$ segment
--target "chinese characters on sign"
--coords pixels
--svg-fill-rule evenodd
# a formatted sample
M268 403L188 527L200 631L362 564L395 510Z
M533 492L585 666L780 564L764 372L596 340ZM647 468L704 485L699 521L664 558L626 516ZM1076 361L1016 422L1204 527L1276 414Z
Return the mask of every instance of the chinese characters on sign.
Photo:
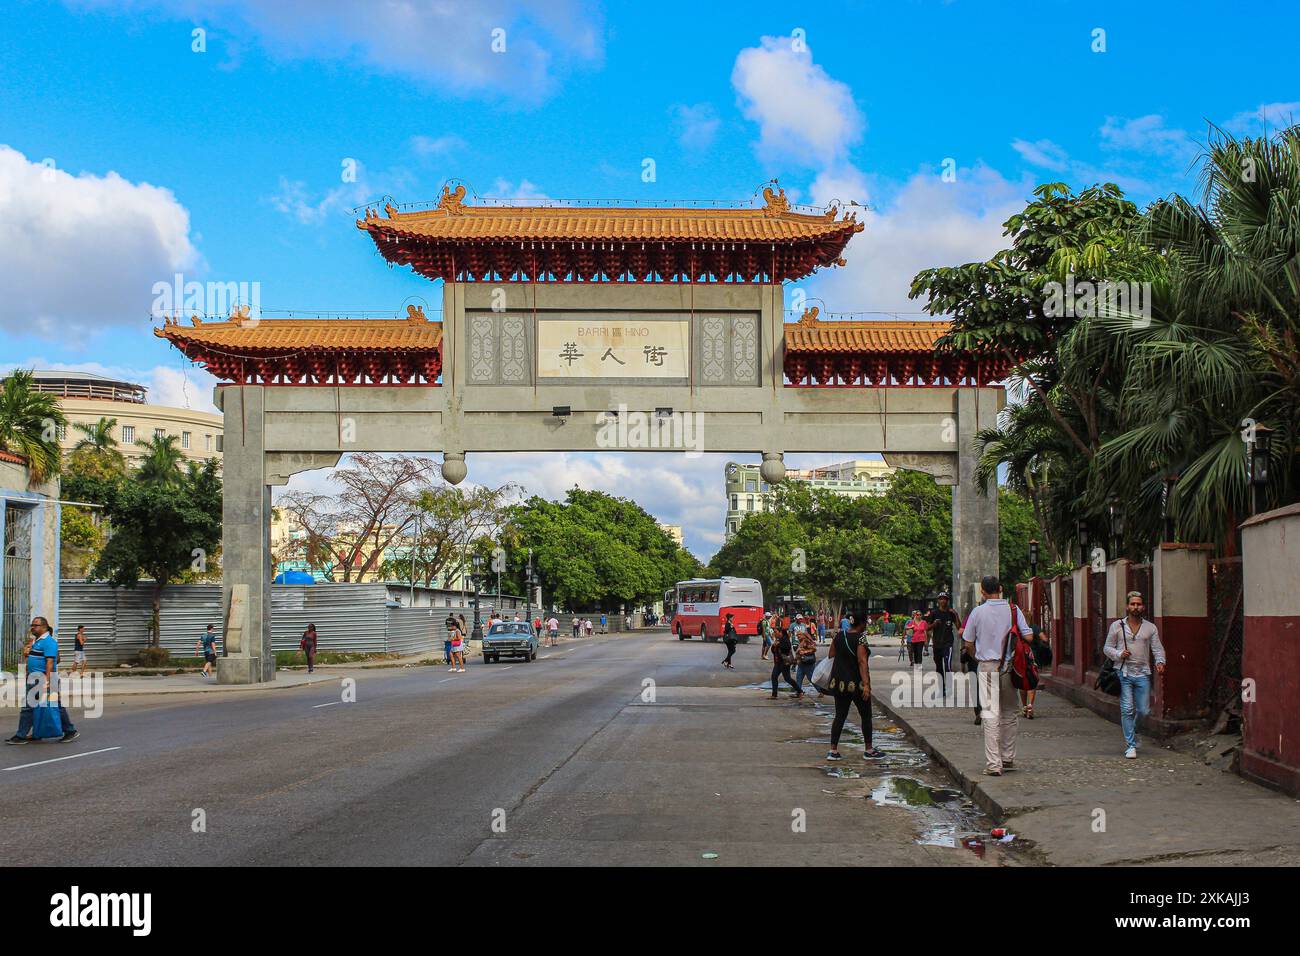
M689 375L689 319L647 320L629 317L624 319L593 320L541 319L538 323L538 373L540 379L640 379L686 379Z

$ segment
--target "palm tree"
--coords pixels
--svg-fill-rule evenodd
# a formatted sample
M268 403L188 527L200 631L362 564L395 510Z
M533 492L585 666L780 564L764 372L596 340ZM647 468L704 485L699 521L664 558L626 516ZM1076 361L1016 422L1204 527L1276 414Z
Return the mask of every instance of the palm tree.
M82 453L98 459L112 471L121 472L124 467L124 457L118 449L118 442L113 436L113 430L118 423L116 418L101 417L95 424L88 424L80 422L73 423L73 427L84 436L74 446L73 453Z
M15 370L0 386L0 449L26 458L33 481L41 481L60 472L60 457L59 431L66 427L67 421L53 394L36 391L32 386L33 374L28 370Z
M1295 500L1300 432L1300 235L1294 213L1300 206L1300 125L1268 138L1239 140L1214 129L1202 167L1203 200L1198 206L1176 195L1151 207L1146 239L1167 257L1170 269L1168 289L1157 289L1155 317L1147 328L1126 330L1132 346L1121 416L1125 427L1105 445L1100 456L1111 475L1128 475L1129 487L1153 471L1180 475L1169 502L1183 540L1213 540L1231 549L1236 524L1251 508L1244 439L1250 421L1274 429L1268 498L1273 506Z
M147 484L154 484L162 486L178 486L185 475L181 467L184 455L177 446L177 438L173 435L156 435L148 441L140 439L135 443L146 450L137 473L139 480Z

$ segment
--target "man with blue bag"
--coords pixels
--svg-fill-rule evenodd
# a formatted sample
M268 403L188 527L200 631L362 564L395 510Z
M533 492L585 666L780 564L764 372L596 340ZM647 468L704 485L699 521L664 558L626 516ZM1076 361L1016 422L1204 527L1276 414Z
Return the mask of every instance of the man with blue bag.
M61 742L68 742L79 736L66 710L59 701L57 666L59 653L57 641L46 618L38 616L33 619L30 630L33 640L27 654L26 667L26 692L17 733L5 742L16 745L29 743L34 739L56 738Z

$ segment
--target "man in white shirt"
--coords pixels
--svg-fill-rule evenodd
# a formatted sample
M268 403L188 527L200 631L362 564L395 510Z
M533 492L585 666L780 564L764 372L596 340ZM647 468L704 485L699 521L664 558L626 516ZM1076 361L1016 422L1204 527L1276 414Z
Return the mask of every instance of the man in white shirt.
M1033 633L1023 613L1001 596L1001 582L996 575L987 575L981 580L982 603L970 613L962 630L963 643L967 651L976 661L980 700L983 705L981 720L984 730L986 765L984 774L1001 777L1004 769L1013 769L1018 726L1018 695L1010 680L1010 662L1015 646L1007 637L1013 626L1027 639Z

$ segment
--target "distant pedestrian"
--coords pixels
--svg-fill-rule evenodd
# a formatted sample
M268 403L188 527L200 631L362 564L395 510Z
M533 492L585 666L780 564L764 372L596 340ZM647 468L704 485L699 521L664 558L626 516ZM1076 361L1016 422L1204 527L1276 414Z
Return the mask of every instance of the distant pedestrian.
M790 667L795 661L795 651L790 631L783 628L778 628L774 635L772 649L774 665L771 674L771 699L778 699L778 678L783 678L796 692L796 700L801 700L804 696L802 691L791 675Z
M1145 605L1141 592L1132 591L1127 594L1127 616L1115 621L1110 627L1104 647L1104 654L1115 663L1120 682L1120 708L1121 724L1127 747L1125 757L1133 760L1137 757L1136 723L1138 719L1148 713L1151 684L1152 660L1157 673L1163 674L1166 666L1166 655L1156 627L1143 616Z
M841 636L847 637L850 629L850 622L847 613L841 615L839 623L839 629Z
M734 623L734 614L728 613L725 617L722 639L727 648L727 655L721 664L726 668L734 670L734 666L731 662L735 652L738 640L738 635Z
M547 627L549 642L549 646L553 647L557 645L558 641L559 621L553 614L546 623Z
M212 672L216 665L216 636L213 624L208 624L205 632L196 643L196 653L201 653L204 663L202 672L203 676L211 680L215 677Z
M586 618L584 623L586 636L589 637L593 636L594 630L594 623L590 618Z
M950 595L945 592L938 595L938 607L929 611L926 618L936 670L940 674L942 695L946 700L946 683L947 675L951 670L951 654L955 636L960 627L960 619L950 606Z
M1018 700L1016 690L1010 679L1010 662L1016 646L1011 639L1016 632L1028 639L1032 631L1020 610L1001 596L1001 583L996 575L986 575L980 585L984 601L968 616L963 632L964 646L976 660L980 699L984 707L979 715L984 728L985 775L1001 776L1005 769L1013 769L1018 726Z
M763 617L760 623L760 628L762 637L761 660L765 661L769 659L769 653L772 647L773 629L773 617L770 612L766 612Z
M600 634L607 634L607 617L605 613L600 614Z
M835 714L831 727L831 748L825 758L829 761L843 760L838 744L851 707L857 710L862 728L864 747L863 759L881 759L885 754L872 746L871 687L869 668L870 650L865 625L861 629L849 632L832 643L828 654L833 661L829 685L835 704Z
M318 636L314 623L309 623L300 641L300 647L304 654L307 664L307 672L311 674L314 670L314 666L318 645ZM205 664L205 673L207 668Z
M818 641L814 637L810 629L806 629L797 635L797 640L795 651L797 665L796 682L802 692L806 678L811 681L812 674L817 662L816 654Z
M74 662L72 670L72 674L76 676L84 676L86 667L86 634L84 625L77 625L74 637Z
M908 636L911 665L915 667L921 667L923 663L923 651L927 642L927 626L919 610L914 610L911 618L904 627Z
M446 636L444 642L444 655L443 664L452 664L452 632L459 627L459 623L455 616L449 612L445 622L445 628Z
M25 693L20 712L18 730L6 742L12 745L24 745L37 738L38 724L60 731L58 738L60 742L68 742L80 736L62 703L54 704L50 695L57 695L59 686L57 667L59 653L57 640L45 616L33 617L29 630L29 640L24 644L25 669Z
M448 671L464 673L464 651L465 641L463 624L458 620L450 633L451 637L451 666Z

